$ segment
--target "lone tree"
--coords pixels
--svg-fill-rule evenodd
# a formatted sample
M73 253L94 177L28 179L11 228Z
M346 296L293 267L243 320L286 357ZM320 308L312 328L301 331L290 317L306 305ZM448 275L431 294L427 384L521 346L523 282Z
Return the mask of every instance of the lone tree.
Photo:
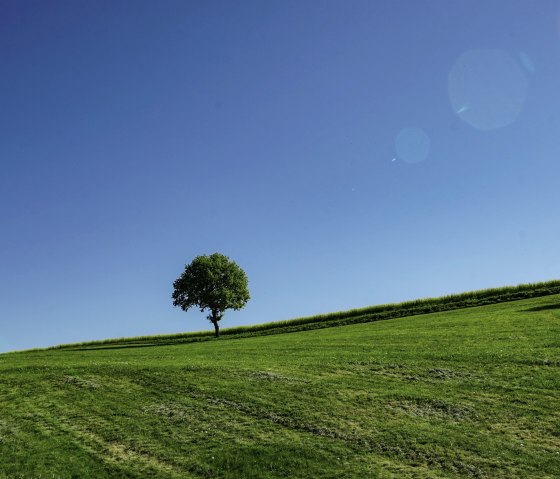
M244 307L250 297L248 289L248 281L245 272L233 261L226 256L218 253L196 257L185 269L181 276L173 283L174 291L172 297L174 306L179 306L184 312L194 306L199 308L201 312L209 311L207 318L215 327L215 338L219 337L219 327L218 323L222 318L225 310L230 309L238 310Z

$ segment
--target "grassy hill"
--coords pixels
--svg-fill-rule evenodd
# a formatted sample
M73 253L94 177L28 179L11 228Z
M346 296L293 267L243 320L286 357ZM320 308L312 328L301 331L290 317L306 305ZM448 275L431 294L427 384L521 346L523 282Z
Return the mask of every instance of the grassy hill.
M476 300L455 307L474 306L426 314L419 309L389 305L377 310L304 322L234 332L217 341L203 336L180 336L99 342L48 350L0 355L0 478L110 477L215 478L307 477L312 478L559 478L560 472L560 295L547 293L520 300L475 306ZM273 332L292 331L307 324L311 330L269 335ZM433 308L450 300L429 300ZM414 316L401 317L406 309Z

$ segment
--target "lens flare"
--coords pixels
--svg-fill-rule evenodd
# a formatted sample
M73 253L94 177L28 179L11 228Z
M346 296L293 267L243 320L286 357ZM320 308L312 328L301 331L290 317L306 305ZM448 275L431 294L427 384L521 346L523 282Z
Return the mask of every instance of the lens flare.
M398 156L408 163L418 163L424 161L427 157L429 153L431 145L431 141L428 135L420 128L414 127L412 128L403 128L398 134L395 141L395 145Z
M460 118L473 127L482 130L491 130L504 127L514 122L521 112L525 99L528 86L528 81L523 71L507 52L500 50L485 49L466 51L454 64L450 72L448 80L448 87L450 100L453 110Z
M529 73L535 73L536 69L536 68L530 56L525 52L520 52L519 56L522 64Z

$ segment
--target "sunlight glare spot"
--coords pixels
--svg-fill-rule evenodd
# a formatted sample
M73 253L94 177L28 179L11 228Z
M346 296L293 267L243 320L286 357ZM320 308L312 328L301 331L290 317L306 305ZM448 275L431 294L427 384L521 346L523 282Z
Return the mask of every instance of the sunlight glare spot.
M405 128L400 131L396 138L395 145L398 156L408 163L418 163L424 161L429 154L431 143L430 139L426 133L420 128ZM395 157L392 161L396 161Z
M482 130L490 130L507 126L516 120L522 109L528 86L528 81L523 71L505 51L489 49L467 51L461 55L451 69L448 80L449 96L453 110L463 120L475 128Z
M533 62L527 53L522 51L519 55L521 62L526 69L530 74L535 73L536 69L534 64Z

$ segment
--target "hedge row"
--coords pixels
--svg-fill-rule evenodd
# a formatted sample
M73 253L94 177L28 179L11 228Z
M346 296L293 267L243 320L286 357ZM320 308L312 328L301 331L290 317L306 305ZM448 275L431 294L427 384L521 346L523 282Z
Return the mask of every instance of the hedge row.
M480 306L556 294L560 294L560 279L546 282L480 290L434 298L428 298L398 303L380 305L338 312L254 325L221 329L220 337L231 339L301 331L330 327L377 321L409 316ZM215 339L213 331L203 331L203 332L111 339L56 346L46 349L88 349L160 345L202 341Z

